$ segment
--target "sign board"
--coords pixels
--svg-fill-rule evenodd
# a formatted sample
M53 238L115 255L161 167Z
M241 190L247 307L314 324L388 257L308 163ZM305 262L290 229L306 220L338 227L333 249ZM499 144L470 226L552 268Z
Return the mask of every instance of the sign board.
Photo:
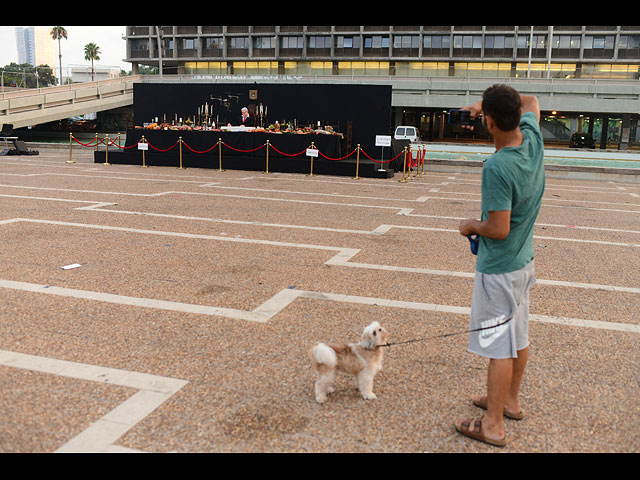
M148 143L144 143L140 142L142 143L138 143L138 150L148 150Z
M308 148L306 151L306 155L310 157L318 157L318 151L319 150L315 149Z
M375 146L388 147L392 146L391 145L391 136L387 135L376 135L376 136Z

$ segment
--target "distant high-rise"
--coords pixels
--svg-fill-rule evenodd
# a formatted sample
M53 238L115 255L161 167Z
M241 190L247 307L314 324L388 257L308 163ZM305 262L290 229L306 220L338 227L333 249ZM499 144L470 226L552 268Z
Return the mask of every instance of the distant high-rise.
M15 27L18 58L18 64L27 63L34 66L47 65L55 70L56 64L55 41L51 38L50 31L51 27L35 26L28 27Z

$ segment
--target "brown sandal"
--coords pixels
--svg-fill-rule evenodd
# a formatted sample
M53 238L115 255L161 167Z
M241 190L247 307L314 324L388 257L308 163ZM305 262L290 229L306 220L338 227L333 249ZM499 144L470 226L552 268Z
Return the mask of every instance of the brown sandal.
M464 419L459 426L455 425L456 431L461 434L470 438L489 444L493 446L502 447L506 446L506 434L503 439L499 440L490 439L483 435L482 430L482 419Z
M517 413L513 413L509 412L504 408L503 415L507 418L512 419L518 421L524 419L524 413L522 409ZM479 399L473 399L472 403L477 407L486 410L487 408L487 398L486 396Z

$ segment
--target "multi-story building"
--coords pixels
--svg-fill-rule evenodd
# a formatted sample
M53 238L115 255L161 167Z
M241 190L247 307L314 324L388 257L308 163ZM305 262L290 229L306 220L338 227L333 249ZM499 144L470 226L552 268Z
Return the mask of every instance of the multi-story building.
M33 66L47 65L55 71L55 64L56 58L54 44L50 34L50 27L31 27L15 27L17 49L18 53L18 63L21 64L27 63Z
M120 76L121 70L117 67L94 67L92 72L91 65L70 65L70 69L71 83L79 83L95 81L99 81L117 78Z
M578 92L571 110L559 116L550 109L545 114L549 138L565 141L573 130L587 128L606 143L617 139L624 128L631 128L631 145L636 141L638 96L635 85L640 77L640 26L315 26L127 26L127 61L132 63L135 74L139 65L159 67L162 75L180 75L194 78L240 78L245 77L314 78L318 81L336 81L348 79L364 82L390 82L398 93L394 106L394 123L416 124L429 138L449 136L441 121L443 105L436 102L432 105L410 104L401 93L410 82L433 82L437 79L449 79L546 82L557 85L560 80L575 80L581 84L596 85L585 95L603 99L601 111L594 111L593 101L582 109ZM635 90L621 95L619 100L633 99L629 111L616 111L616 107L605 106L606 95L597 92L598 82L614 82ZM456 96L468 96L469 88L465 86ZM449 81L443 89L462 88Z

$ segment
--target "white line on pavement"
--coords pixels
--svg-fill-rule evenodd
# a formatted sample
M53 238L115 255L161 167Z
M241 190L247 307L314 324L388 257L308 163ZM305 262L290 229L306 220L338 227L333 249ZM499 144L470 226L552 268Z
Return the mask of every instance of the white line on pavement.
M4 350L0 350L0 365L7 367L18 368L71 378L133 388L139 390L134 395L106 414L56 450L58 453L85 452L132 451L113 445L119 438L189 382L184 380L119 369L111 368L32 355Z

